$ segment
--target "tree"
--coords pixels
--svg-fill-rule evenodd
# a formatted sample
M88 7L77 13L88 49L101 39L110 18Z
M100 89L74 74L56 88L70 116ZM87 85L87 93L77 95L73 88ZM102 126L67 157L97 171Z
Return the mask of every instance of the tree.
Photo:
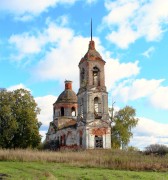
M148 146L145 148L145 154L149 155L152 154L163 156L167 154L168 152L168 147L166 145L158 144L152 144Z
M0 147L5 148L18 148L37 147L41 140L41 137L39 133L39 127L40 127L37 119L37 115L40 111L33 97L30 93L29 91L22 89L17 89L19 90L11 91L5 91L7 90L0 91Z
M1 91L0 92L0 147L11 147L11 142L13 138L13 136L16 132L18 127L17 126L16 118L12 115L12 109L14 101L14 98L11 92L8 92L5 90Z
M111 117L112 123L111 137L112 141L112 147L115 148L119 148L121 147L123 149L127 146L129 142L131 137L133 136L132 131L131 133L132 128L136 126L138 122L138 118L135 118L136 112L137 111L133 108L129 106L127 106L122 109L121 109L117 112L115 112L114 117Z

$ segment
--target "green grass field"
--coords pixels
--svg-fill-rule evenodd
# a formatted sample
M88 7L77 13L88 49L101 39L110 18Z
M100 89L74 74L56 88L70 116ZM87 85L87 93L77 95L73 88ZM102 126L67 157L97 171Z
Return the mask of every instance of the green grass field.
M55 179L62 180L114 180L167 180L168 178L168 172L137 172L133 171L113 170L100 168L78 167L73 166L61 163L36 162L10 162L6 161L6 162L1 161L0 164L0 174L5 174L9 176L3 178L1 179L23 180L51 180L49 179L57 180Z
M0 149L0 180L41 180L39 179L46 180L58 180L113 180L168 180L168 156L159 156L151 155L147 156L140 152L133 152L117 150L88 150L75 152L71 151L58 151L60 152L43 151L27 149L6 150Z

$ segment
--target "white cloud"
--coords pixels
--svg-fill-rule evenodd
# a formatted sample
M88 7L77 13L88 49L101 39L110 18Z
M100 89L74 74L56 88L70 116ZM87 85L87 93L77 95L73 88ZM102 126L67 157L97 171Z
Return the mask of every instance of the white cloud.
M155 0L151 1L145 0L129 0L131 1L123 0L111 1L107 0L106 2L105 0L105 6L108 11L109 11L108 15L103 18L103 23L104 25L109 27L113 31L107 35L107 39L121 48L127 48L130 44L134 42L138 39L142 37L143 37L148 41L155 41L160 39L164 31L164 25L167 24L168 20L168 1L162 0Z
M37 65L34 70L36 77L42 80L58 80L62 82L68 78L74 82L75 89L79 88L78 84L79 80L79 73L78 64L80 60L84 55L87 51L89 42L89 38L85 38L81 36L75 36L72 30L67 28L63 28L59 31L57 27L53 24L45 31L50 42L53 39L58 37L59 41L57 42L57 46L53 48L45 54L45 56ZM106 61L105 69L106 75L106 85L109 90L113 86L115 82L125 78L131 77L138 74L140 70L138 66L138 61L126 63L120 63L118 59L114 59L110 58L110 52L106 51L102 46L98 38L94 37L95 45L96 43L96 48ZM54 67L59 67L57 69ZM66 34L66 36L63 35Z
M131 145L135 146L141 149L143 149L147 146L151 144L163 144L168 145L168 133L167 128L168 130L168 124L164 124L162 123L156 122L150 119L142 117L139 117L139 121L137 127L136 126L133 130L133 137L131 140L130 145Z
M43 32L38 31L29 33L26 32L26 33L16 35L12 35L9 39L9 43L16 49L17 54L13 55L15 54L12 55L12 59L19 61L24 60L25 57L31 55L37 54L42 52L43 48L47 46L48 44L51 47L59 45L66 45L66 41L69 41L73 36L73 32L72 30L68 28L64 28L59 25L61 24L56 24L49 22L47 22L47 28L42 31ZM61 18L62 21L59 23L66 23L64 22L68 20L66 19L65 21L65 18ZM66 33L66 37L65 35Z
M23 1L17 0L6 0L4 1L0 1L0 11L8 12L14 14L16 19L26 21L24 20L29 20L33 18L33 16L39 15L41 13L48 10L48 8L57 6L59 4L69 4L69 5L73 4L78 0L42 0L34 2L33 0L21 0Z
M40 133L42 136L42 143L45 140L46 134L48 130L49 124L52 120L53 122L53 104L57 99L57 97L52 95L45 95L47 96L37 97L35 99L36 103L37 103L39 108L41 109L40 113L37 117L39 122L43 123L42 124L41 128L40 129Z
M78 88L79 74L78 64L82 56L83 52L84 51L85 53L87 52L83 50L84 49L83 47L87 48L86 44L88 43L88 39L87 38L79 37L72 37L72 39L60 39L60 42L58 46L59 47L53 48L48 52L47 52L45 56L38 64L34 69L33 72L34 77L41 80L58 80L62 83L65 79L68 79L73 81L73 87Z
M115 32L115 31L108 35L107 35L106 39L112 42L118 46L118 47L123 48L128 48L128 46L130 43L134 43L137 38L137 33L130 28L131 27L127 27L123 25L122 25L118 31L119 32Z
M70 21L69 22L69 17L66 15L61 15L63 16L59 16L56 21L57 23L58 24L60 25L58 26L64 27L62 26L68 25ZM49 25L50 24L50 20L48 20Z
M41 47L43 43L40 40L40 38L37 38L26 33L19 35L12 35L9 40L10 45L11 44L15 44L16 48L20 51L19 54L32 54L40 52L40 47Z
M85 1L89 4L95 3L99 0L87 0Z
M105 69L105 75L107 88L110 89L113 87L116 82L125 78L129 78L138 74L140 70L140 68L138 66L138 61L125 63L120 63L118 59L112 59L108 58L106 62Z
M32 91L23 84L21 83L16 85L11 86L8 88L6 89L9 91L13 91L19 89L24 89L30 91Z
M155 49L153 46L149 48L146 50L146 51L142 53L142 55L148 58L150 58Z
M136 100L142 98L146 98L147 101L154 107L159 109L168 110L168 86L162 86L162 82L164 82L164 79L157 80L155 79L148 80L146 79L137 79L133 80L129 79L127 79L123 81L118 83L117 85L113 87L112 92L113 97L115 97L121 101L125 102Z
M38 106L41 110L40 114L38 116L38 121L42 123L43 126L47 126L48 127L50 122L53 120L53 104L57 99L57 97L52 95L49 95L41 97L36 97L35 100L38 105Z
M79 84L79 73L78 64L80 60L84 55L87 51L89 40L89 38L85 38L81 36L75 36L73 30L69 28L60 26L58 24L47 21L47 27L34 35L31 33L24 33L20 35L14 35L10 38L10 42L14 44L18 50L18 54L17 58L20 60L24 59L24 57L29 57L30 54L40 54L43 48L47 47L48 50L43 52L43 56L44 55L31 72L32 74L32 78L38 80L57 80L62 83L66 79L73 80L73 89L77 91ZM145 97L150 98L151 104L155 106L163 109L167 109L167 104L163 101L162 94L165 94L164 97L168 97L166 95L167 89L159 88L161 83L164 80L147 80L145 79L129 80L140 73L140 68L138 65L138 61L125 63L120 63L118 59L111 59L111 52L106 51L101 45L99 38L94 38L96 44L96 48L103 56L106 61L105 70L106 85L108 91L113 88L113 95L123 101L134 100ZM119 82L124 79L128 79L120 83ZM145 54L148 55L150 50Z
M33 73L34 77L39 80L58 80L62 82L66 79L73 80L75 89L79 88L78 87L79 77L79 73L78 64L80 60L84 55L87 51L88 47L89 39L81 36L75 36L73 30L69 28L60 26L60 24L67 24L67 17L63 17L59 20L59 24L47 21L47 27L39 32L36 32L33 36L31 31L31 33L24 33L19 35L15 35L11 36L9 42L17 49L18 53L14 59L19 61L24 60L34 54L40 54L42 51L44 56L42 58L34 68ZM137 75L141 69L138 66L138 61L125 63L120 63L118 59L111 59L111 52L105 51L101 44L99 39L94 37L96 48L103 56L106 62L105 68L106 76L106 85L109 90L113 86L115 82L125 78L131 77ZM46 46L48 51L43 50Z
M10 37L9 42L11 46L11 47L15 49L14 53L10 55L10 59L12 59L12 61L19 61L17 62L23 61L26 56L29 55L29 58L31 54L32 55L39 53L42 46L41 41L40 41L36 38L34 36L30 36L26 33L19 35L13 35Z
M166 87L160 86L160 87L156 89L156 90L152 95L150 98L150 101L153 106L157 108L168 110L168 87Z
M117 97L126 102L129 100L135 100L139 98L148 97L149 97L159 88L160 84L164 81L163 79L159 80L152 79L152 80L141 79L137 79L132 81L130 80L126 80L120 83L113 92L113 95Z
M66 79L72 80L73 82L73 87L78 90L79 84L78 86L79 80L79 72L78 65L81 59L87 51L88 47L89 40L90 39L79 36L73 36L69 39L67 35L66 37L68 39L60 39L60 43L59 43L58 47L51 49L46 55L39 63L35 69L34 70L35 73L37 77L43 80L54 79L54 80L58 80L62 82ZM99 48L100 44L99 40L96 38L94 38L97 47ZM58 67L60 68L55 68Z
M79 80L79 72L78 65L81 59L87 51L89 42L89 38L87 38L80 36L75 36L73 30L69 28L63 27L61 27L54 23L49 22L47 28L42 31L42 32L37 34L39 34L39 36L34 37L39 44L40 49L46 46L48 46L48 51L44 51L44 56L39 61L32 71L33 78L35 78L39 80L57 80L61 81L61 83L66 79L72 80L73 82L73 86L77 91ZM104 50L100 43L99 39L94 37L94 40L96 44L96 49L101 52ZM26 43L27 39L29 43L29 38L28 38L23 40L25 40L24 43ZM17 49L22 52L22 49ZM25 56L27 56L27 53L25 53ZM32 38L31 34L30 38Z
M27 22L32 20L33 18L33 16L29 14L25 14L27 15L20 16L16 16L14 19L17 21Z
M40 130L39 132L42 137L41 142L43 142L45 140L46 136L47 130Z

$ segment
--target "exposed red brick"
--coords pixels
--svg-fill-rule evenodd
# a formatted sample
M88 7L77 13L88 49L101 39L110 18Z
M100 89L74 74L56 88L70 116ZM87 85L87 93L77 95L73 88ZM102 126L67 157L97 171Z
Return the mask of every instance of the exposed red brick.
M69 89L72 90L72 81L65 81L65 89Z
M108 133L108 129L106 128L96 128L92 129L92 135L100 136L104 135Z

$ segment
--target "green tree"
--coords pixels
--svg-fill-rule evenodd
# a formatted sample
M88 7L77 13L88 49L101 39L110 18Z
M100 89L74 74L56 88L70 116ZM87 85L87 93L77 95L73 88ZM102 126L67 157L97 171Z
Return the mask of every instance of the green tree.
M14 101L14 98L11 92L8 92L5 90L1 91L0 92L0 147L7 147L11 148L12 147L12 143L11 142L13 138L13 136L16 132L18 127L17 126L16 118L12 115L13 113L12 114L13 109L12 109Z
M168 152L168 147L166 145L158 144L152 144L146 147L144 152L146 152L144 153L148 155L153 154L163 156L167 154Z
M0 91L0 147L5 148L19 148L36 147L40 143L41 137L39 133L39 127L40 127L37 119L37 115L40 111L32 95L31 95L29 91L23 89L19 89L11 92L9 91Z
M121 109L117 112L115 112L114 117L111 117L112 123L112 131L111 135L112 145L113 148L119 148L121 147L122 149L126 148L129 142L131 137L133 136L132 131L131 133L132 128L136 126L138 122L138 118L135 117L136 113L136 110L133 108L129 106L127 106L122 109Z

